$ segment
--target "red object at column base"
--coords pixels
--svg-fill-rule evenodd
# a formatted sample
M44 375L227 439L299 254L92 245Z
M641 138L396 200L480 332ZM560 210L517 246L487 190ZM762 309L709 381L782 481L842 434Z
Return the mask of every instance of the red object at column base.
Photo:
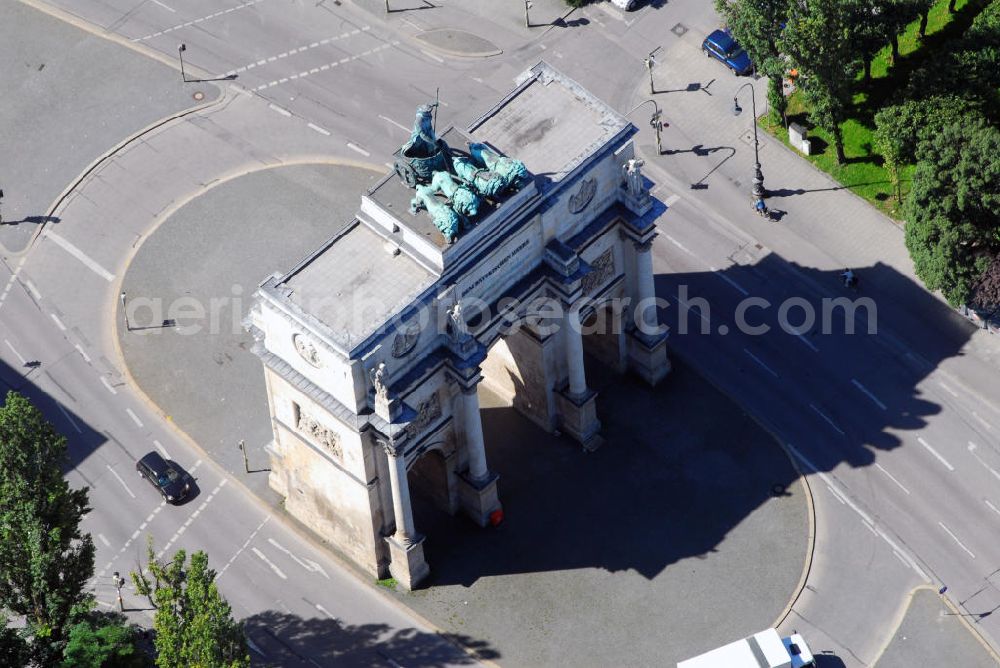
M489 516L489 521L491 525L495 527L499 525L503 522L504 516L502 509L498 509L491 512Z

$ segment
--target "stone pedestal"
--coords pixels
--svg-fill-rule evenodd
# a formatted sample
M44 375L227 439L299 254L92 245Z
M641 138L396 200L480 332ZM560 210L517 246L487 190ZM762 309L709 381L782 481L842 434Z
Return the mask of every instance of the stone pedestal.
M671 366L666 349L667 333L652 336L646 335L638 330L633 330L627 334L628 362L629 368L653 387L657 384L670 372Z
M604 442L599 433L601 425L596 415L596 401L597 393L591 389L580 395L575 395L565 388L555 393L556 403L559 416L560 429L582 444L583 448L588 451L596 450Z
M390 559L389 571L399 584L408 590L413 590L426 578L430 570L424 556L423 545L424 537L420 536L406 543L401 542L395 535L384 538L389 547Z
M485 527L489 522L489 517L491 513L502 508L498 496L498 484L499 476L491 472L483 481L477 481L470 478L467 472L459 476L458 488L460 505L464 513L480 526Z

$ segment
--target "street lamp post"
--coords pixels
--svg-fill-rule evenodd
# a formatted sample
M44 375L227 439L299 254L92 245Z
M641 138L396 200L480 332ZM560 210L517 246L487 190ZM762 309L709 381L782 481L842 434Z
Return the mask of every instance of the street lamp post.
M186 49L186 45L182 42L178 47L178 52L179 58L182 77L182 81L187 82L187 80L184 68L183 53Z
M130 324L128 318L127 309L126 292L122 291L120 295L120 299L125 322L126 326L126 331L131 331Z
M125 582L124 578L120 577L119 572L115 571L113 574L114 585L115 585L117 592L117 601L119 606L120 612L124 612L123 600L121 593L121 589Z
M531 26L529 14L529 9L531 8L532 4L531 0L524 0L524 6L525 24L527 28L530 28Z
M624 114L627 116L644 104L652 104L654 107L654 112L649 121L650 126L654 128L656 136L657 155L662 155L661 132L664 127L670 126L661 120L661 112L655 100L649 99L640 103Z
M248 459L245 447L245 441L241 439L238 443L238 447L242 453L245 467L245 471L248 473L250 472L249 468Z
M653 96L656 92L654 87L653 74L653 68L655 64L654 56L661 47L658 47L650 52L644 60L644 64L648 70L650 93Z
M755 92L752 84L748 82L739 88L734 96L733 114L738 115L742 112L742 108L738 105L738 97L744 88L750 87L753 117L752 120L754 135L755 163L754 174L752 184L752 194L756 200L763 199L766 195L767 191L764 187L764 180L759 159L759 143L756 119Z

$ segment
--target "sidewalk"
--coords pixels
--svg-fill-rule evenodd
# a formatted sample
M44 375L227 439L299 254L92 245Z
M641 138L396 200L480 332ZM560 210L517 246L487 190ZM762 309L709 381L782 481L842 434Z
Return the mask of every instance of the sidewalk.
M749 90L741 90L739 101L744 110L740 117L733 117L733 94L748 82L754 86L759 115L765 112L766 81L734 76L717 62L705 58L699 49L700 35L689 33L668 48L663 60L671 65L656 71L656 98L671 125L663 133L664 155L656 157L653 133L645 123L636 122L641 131L637 143L647 162L649 177L661 187L656 194L663 200L674 194L705 206L705 215L721 225L740 228L790 263L831 272L852 266L861 278L862 294L878 299L879 321L902 354L913 355L914 364L929 366L928 360L942 359L940 351L963 348L989 364L990 372L985 374L981 364L964 364L953 372L969 379L972 384L989 387L990 377L1000 366L1000 338L982 332L970 337L975 328L940 299L926 300L931 308L919 308L904 298L899 280L890 286L889 276L903 276L920 286L905 246L901 227L765 133L758 129L760 158L771 209L785 212L779 223L768 222L752 213L750 190L754 159L751 103ZM639 88L633 97L636 103L648 97L648 89ZM961 361L956 358L948 360L949 367ZM837 286L820 286L828 292Z

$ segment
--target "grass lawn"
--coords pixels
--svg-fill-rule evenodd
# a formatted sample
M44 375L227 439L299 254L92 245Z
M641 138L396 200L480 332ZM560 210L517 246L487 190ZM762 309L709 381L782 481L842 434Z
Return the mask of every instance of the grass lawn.
M957 0L955 14L947 13L948 0L939 0L931 10L924 40L918 38L919 20L913 21L899 38L900 57L894 67L890 65L890 49L887 45L874 57L871 68L872 82L865 84L858 77L852 116L841 125L847 164L838 165L831 135L807 123L807 112L801 92L797 91L789 97L788 120L809 127L813 155L806 157L816 166L891 217L900 218L899 207L892 196L891 180L873 146L874 113L890 100L897 89L905 85L911 71L947 51L950 41L962 34L983 5L973 0ZM774 124L762 117L761 126L788 145L787 133L781 124ZM908 165L900 169L901 193L905 197L914 167Z

